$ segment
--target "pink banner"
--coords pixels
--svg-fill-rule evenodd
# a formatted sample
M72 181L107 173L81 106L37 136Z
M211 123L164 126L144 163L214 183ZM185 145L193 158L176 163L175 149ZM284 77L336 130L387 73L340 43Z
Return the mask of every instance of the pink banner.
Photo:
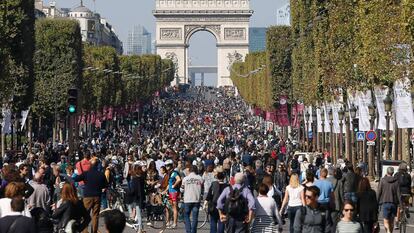
M287 97L285 96L281 96L279 102L279 106L277 110L277 113L278 125L282 127L285 126L289 126L288 109L287 101Z

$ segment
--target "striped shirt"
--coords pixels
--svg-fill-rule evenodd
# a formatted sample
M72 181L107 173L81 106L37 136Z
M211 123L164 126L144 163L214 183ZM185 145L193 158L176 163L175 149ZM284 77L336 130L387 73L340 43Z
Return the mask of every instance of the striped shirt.
M337 224L336 233L360 233L364 232L362 230L361 224L359 222L353 221L346 222L342 220Z

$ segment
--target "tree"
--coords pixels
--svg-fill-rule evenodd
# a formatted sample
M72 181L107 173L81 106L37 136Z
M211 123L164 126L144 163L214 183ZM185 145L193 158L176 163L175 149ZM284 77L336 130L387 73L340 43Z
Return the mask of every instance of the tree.
M16 110L26 109L33 101L33 86L34 82L33 67L34 37L34 0L8 0L6 1L0 1L0 67L2 67L0 73L0 102L9 102L13 97L13 108Z
M36 79L35 86L35 101L33 105L33 110L38 116L45 117L55 116L55 114L64 114L66 110L67 92L71 87L76 87L81 91L82 83L82 70L83 66L82 59L82 44L79 24L75 20L57 19L44 19L36 21L36 50L34 58Z
M291 27L285 26L273 26L268 29L267 34L267 46L266 50L268 59L267 64L270 66L269 69L271 76L271 81L273 97L273 101L277 102L280 96L285 95L291 98L293 97L292 86L292 63L291 65L292 57L292 51L293 45L292 32Z

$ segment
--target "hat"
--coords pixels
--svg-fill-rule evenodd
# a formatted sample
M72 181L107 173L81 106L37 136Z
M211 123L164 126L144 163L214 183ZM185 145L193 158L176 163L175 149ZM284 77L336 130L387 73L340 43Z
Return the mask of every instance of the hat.
M168 165L173 165L173 161L170 159L164 162L166 163L163 163L167 166Z

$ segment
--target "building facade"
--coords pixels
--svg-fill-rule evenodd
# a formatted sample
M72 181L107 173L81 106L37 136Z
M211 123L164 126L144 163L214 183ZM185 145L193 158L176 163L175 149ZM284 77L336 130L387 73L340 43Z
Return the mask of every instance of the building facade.
M129 55L137 55L148 54L152 53L152 48L151 33L149 33L146 29L146 28L141 25L136 25L138 26L134 26L133 30L129 31L128 35L127 44L126 54Z
M285 5L277 10L277 14L276 23L278 25L282 25L289 26L291 25L290 18L290 5L289 3Z
M252 27L250 28L249 29L249 52L256 52L265 51L266 47L266 36L267 28L263 27Z
M98 46L110 46L114 47L119 54L123 54L123 47L122 43L116 34L112 26L108 23L106 19L101 17L99 14L93 12L83 5L82 0L80 5L72 9L68 8L58 8L55 2L51 1L48 7L43 4L43 0L35 0L35 8L38 10L43 12L47 18L67 18L74 19L78 21L81 29L82 41Z

